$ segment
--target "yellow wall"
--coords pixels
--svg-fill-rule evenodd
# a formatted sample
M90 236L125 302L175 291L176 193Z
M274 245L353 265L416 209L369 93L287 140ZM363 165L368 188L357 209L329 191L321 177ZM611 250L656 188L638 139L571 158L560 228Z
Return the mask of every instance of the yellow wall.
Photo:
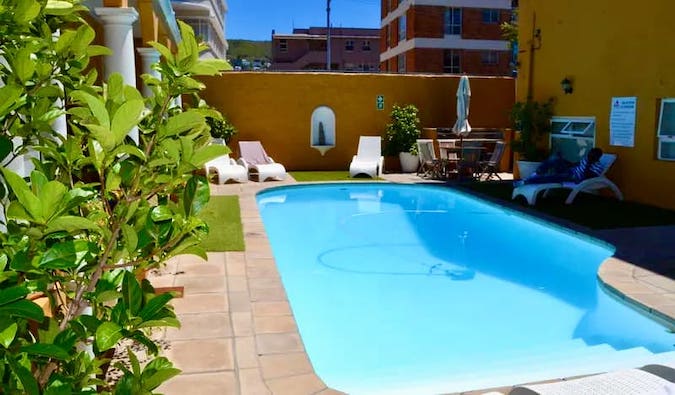
M382 135L393 105L415 104L420 111L421 127L451 127L456 119L456 92L459 77L455 76L315 73L285 73L231 72L218 77L204 78L207 88L203 94L208 103L218 109L230 119L238 130L237 140L261 140L269 155L290 170L346 170L357 149L359 135ZM472 93L469 121L473 127L485 127L504 128L509 126L508 113L514 102L514 80L510 78L470 77ZM322 157L317 150L310 148L310 118L315 108L324 105L330 107L336 115L336 147L330 150ZM376 109L376 95L385 95L385 108L381 112ZM235 152L233 157L238 157L236 139L230 146Z
M562 116L596 116L596 144L605 151L618 154L618 159L609 174L625 194L627 199L675 209L675 162L657 160L657 124L660 98L675 97L675 53L671 41L675 29L672 16L675 11L673 0L653 0L639 4L626 0L569 0L561 1L539 0L521 0L519 13L520 27L521 70L517 82L517 98L525 101L530 73L530 42L533 30L533 19L541 32L541 48L534 51L534 72L532 76L533 99L542 100L554 96L557 100L555 114ZM635 146L631 148L609 146L609 119L611 97L636 96L638 105L636 119ZM566 76L573 81L574 93L563 95L560 83Z

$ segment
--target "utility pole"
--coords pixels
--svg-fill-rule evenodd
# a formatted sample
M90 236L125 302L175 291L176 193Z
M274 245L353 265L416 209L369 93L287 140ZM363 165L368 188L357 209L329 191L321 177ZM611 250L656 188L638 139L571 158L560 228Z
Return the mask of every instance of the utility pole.
M331 0L327 0L327 6L326 10L327 14L327 30L326 34L327 40L327 54L326 63L327 61L326 67L327 71L331 71L331 46L330 19L330 4Z

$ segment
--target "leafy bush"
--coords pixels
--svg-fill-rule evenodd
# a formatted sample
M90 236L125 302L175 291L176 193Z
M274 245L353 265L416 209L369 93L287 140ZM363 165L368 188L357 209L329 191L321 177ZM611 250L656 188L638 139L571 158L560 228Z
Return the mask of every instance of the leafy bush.
M402 107L395 104L390 115L391 122L386 125L384 140L384 154L388 156L397 155L401 152L408 152L415 155L417 154L417 147L416 142L420 137L421 133L419 127L418 109L414 105L410 104Z
M206 117L221 119L219 112L203 107L184 108L171 107L179 95L196 95L205 86L193 76L218 74L225 66L223 61L197 59L202 49L189 26L180 22L182 38L175 55L161 44L151 43L165 59L154 67L163 77L141 76L154 95L144 99L136 88L124 85L120 74L113 74L103 86L96 86L97 72L89 67L90 56L110 53L106 48L91 45L95 34L84 18L85 8L75 0L6 0L0 8L0 48L7 65L0 65L0 160L8 163L27 153L40 153L42 159L33 161L35 169L26 180L5 167L0 169L3 183L9 187L2 201L5 218L0 239L0 392L36 394L149 394L163 382L179 373L166 358L156 357L141 370L131 353L132 369L123 368L123 377L117 382L104 382L101 368L109 359L109 354L121 340L131 339L156 356L158 348L148 332L156 327L180 326L169 303L172 294L156 294L147 280L138 281L144 271L158 266L174 255L190 253L207 258L199 243L209 229L195 216L209 200L209 185L203 177L194 174L205 162L228 151L224 146L210 146ZM67 113L70 128L64 137L51 128L52 121ZM138 142L131 139L128 134L138 128Z
M231 139L237 132L236 128L234 126L224 115L221 119L210 117L206 117L206 121L210 129L210 134L212 138L222 139L227 145Z
M511 146L513 151L519 153L520 159L530 161L540 161L546 158L548 150L545 148L548 144L547 137L551 130L551 119L553 115L554 99L551 98L545 102L530 101L522 102L516 102L511 111L510 118L514 129L519 132L515 140L512 141Z

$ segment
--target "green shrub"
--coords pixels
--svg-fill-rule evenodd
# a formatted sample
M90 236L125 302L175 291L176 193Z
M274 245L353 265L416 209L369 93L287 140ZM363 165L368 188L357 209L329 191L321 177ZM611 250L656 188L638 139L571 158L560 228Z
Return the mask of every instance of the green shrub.
M417 154L417 146L416 142L420 137L421 132L419 126L418 110L414 105L410 104L402 107L394 104L390 117L391 121L386 127L384 137L384 147L383 151L385 155L390 156L398 155L401 152L408 152L415 155Z

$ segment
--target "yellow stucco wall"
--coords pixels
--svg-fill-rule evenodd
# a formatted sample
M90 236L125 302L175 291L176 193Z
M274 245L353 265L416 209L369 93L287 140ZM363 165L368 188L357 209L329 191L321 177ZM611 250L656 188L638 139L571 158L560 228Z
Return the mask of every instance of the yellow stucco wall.
M232 121L239 132L230 146L238 157L236 140L260 140L268 152L275 160L284 164L288 170L346 170L357 149L359 135L382 135L393 105L415 104L420 111L421 127L451 127L456 119L456 93L459 77L454 76L318 73L283 73L231 72L221 76L203 79L208 87L202 96ZM508 113L514 102L514 80L510 78L470 77L472 95L469 120L472 126L502 128L509 127ZM320 106L329 106L336 116L336 146L323 156L310 146L310 120L313 110ZM376 107L376 95L385 95L385 108L379 112Z
M525 101L531 71L530 62L530 42L533 30L533 19L541 34L540 48L534 51L534 72L531 76L533 97L538 101L554 96L557 101L555 113L560 116L596 116L596 144L605 151L618 154L618 159L608 176L619 185L627 199L675 209L675 162L657 160L657 124L660 98L675 97L675 51L671 42L675 29L672 18L675 8L674 0L652 0L638 4L627 0L571 0L561 1L539 0L521 0L519 13L520 29L520 74L517 81L517 98ZM635 146L631 148L609 145L609 119L611 97L636 96L638 105L636 119ZM574 93L563 95L560 83L566 76L573 81Z

